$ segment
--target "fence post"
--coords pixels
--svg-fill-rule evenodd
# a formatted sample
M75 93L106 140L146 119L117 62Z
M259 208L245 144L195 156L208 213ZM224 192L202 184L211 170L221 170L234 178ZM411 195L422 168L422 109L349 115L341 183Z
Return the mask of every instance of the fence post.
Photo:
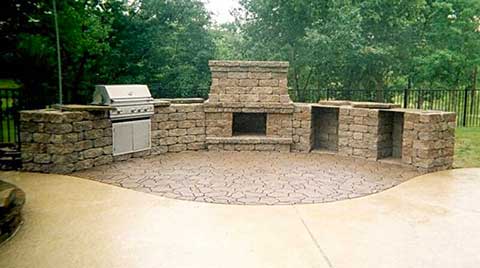
M408 88L404 88L403 97L403 108L407 108L408 104Z
M464 99L463 116L463 121L462 123L463 127L466 127L467 123L467 110L468 104L467 106L468 96L468 87L466 87L464 93Z

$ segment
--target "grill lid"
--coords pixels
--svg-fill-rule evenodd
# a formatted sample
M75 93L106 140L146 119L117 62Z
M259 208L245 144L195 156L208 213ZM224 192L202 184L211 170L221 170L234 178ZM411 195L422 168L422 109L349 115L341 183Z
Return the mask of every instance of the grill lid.
M116 103L129 102L127 103L140 102L149 102L154 101L147 86L145 85L97 85L93 96L93 100L92 104L103 105L110 105Z

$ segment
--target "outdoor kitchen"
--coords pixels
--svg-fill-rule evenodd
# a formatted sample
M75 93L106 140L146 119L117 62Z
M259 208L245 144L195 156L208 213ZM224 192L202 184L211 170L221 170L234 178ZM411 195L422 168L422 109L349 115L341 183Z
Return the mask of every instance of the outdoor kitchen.
M62 105L50 109L21 111L22 170L49 173L69 173L132 158L139 158L168 153L191 151L268 151L302 153L316 152L363 158L375 161L385 159L426 172L451 168L453 160L455 113L401 109L397 105L385 104L329 101L312 104L291 102L287 92L288 62L261 62L211 61L212 81L209 99L153 99L146 85L106 85L97 87L90 105Z

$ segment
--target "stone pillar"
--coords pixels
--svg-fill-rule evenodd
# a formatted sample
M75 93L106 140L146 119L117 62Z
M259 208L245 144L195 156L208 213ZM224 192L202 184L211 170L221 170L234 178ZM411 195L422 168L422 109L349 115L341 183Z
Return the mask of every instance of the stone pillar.
M312 119L312 109L310 105L301 103L294 103L293 126L293 138L292 151L296 152L300 152L307 153L311 151L313 142Z
M402 161L407 164L414 166L418 169L425 172L431 172L439 170L443 170L452 168L453 162L455 139L455 133L456 115L455 113L435 111L406 111L404 117L404 127L402 149Z

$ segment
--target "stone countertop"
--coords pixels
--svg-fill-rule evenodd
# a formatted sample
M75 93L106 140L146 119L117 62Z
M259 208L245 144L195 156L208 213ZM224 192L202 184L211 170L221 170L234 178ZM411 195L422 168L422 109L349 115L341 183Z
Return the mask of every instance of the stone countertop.
M156 99L153 101L153 105L156 107L167 107L171 105L171 102L166 100L159 99Z
M115 108L111 106L105 105L88 105L72 104L69 104L65 105L53 105L53 108L58 109L62 111L106 111L115 110Z
M202 98L161 98L159 99L155 99L154 101L154 105L159 106L160 106L165 103L178 104L189 104L200 103L204 103L205 100Z

